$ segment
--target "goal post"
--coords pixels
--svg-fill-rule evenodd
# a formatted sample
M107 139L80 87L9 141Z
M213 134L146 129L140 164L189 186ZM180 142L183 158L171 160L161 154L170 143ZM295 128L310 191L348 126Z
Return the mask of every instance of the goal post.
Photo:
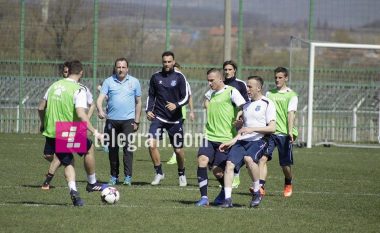
M307 109L307 125L302 124L301 139L305 140L302 135L307 135L305 144L307 148L311 148L313 143L318 143L312 139L314 138L316 129L313 124L317 121L314 118L314 112L322 109L325 113L330 111L330 116L337 109L325 107L331 103L320 101L319 106L315 106L315 101L318 101L324 93L318 93L319 97L315 97L315 88L318 87L319 92L331 92L325 87L337 85L341 87L342 93L331 88L332 92L325 95L330 97L329 101L336 101L336 105L347 105L347 109L340 109L341 112L352 112L350 121L351 125L346 126L346 134L350 134L352 143L357 144L357 135L358 125L357 112L371 112L371 116L366 119L361 119L363 126L366 122L373 125L373 113L378 109L378 114L374 116L377 118L378 130L375 125L367 130L373 135L377 130L377 135L362 140L368 142L376 141L380 143L380 69L376 67L380 62L380 45L325 42L308 41L300 38L291 37L290 49L289 78L292 86L298 83L304 83L304 86L298 87L301 92L307 92L301 98L307 96L307 102L303 102L305 106L298 106L303 110ZM362 90L369 92L368 95L360 94L355 99L350 102L355 96L350 96L345 91L355 90L351 94L360 93L360 89L355 87L356 83L359 86L365 86ZM327 72L333 72L335 76L340 78L333 81L327 81L328 84L321 84L321 80L326 79ZM349 83L345 83L345 72L357 72L350 77L353 81ZM348 139L335 140L333 143L325 135L325 142L334 144L343 142L347 144ZM336 135L334 123L330 129L318 129L317 131L327 131L334 132L333 136ZM308 80L302 79L299 73L308 76ZM374 102L376 97L378 103L373 106L367 107ZM332 120L339 119L335 115ZM364 80L355 80L356 73L358 79ZM364 60L360 57L369 57ZM339 66L341 61L342 67L334 67ZM319 82L316 85L316 77ZM365 74L366 78L362 78ZM318 126L321 128L325 126Z

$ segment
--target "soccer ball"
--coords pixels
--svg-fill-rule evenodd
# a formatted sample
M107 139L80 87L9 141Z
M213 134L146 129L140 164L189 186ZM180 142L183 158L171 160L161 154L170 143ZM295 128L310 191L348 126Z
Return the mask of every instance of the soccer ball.
M106 203L107 204L114 204L119 201L120 196L119 191L114 187L106 187L101 193L101 198L102 202Z

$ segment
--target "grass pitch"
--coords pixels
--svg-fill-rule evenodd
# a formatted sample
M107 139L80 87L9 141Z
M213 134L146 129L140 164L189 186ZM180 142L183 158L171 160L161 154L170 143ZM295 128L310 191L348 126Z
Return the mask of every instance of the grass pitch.
M248 191L250 183L246 169L241 169L241 184L238 189L234 189L232 196L235 208L223 209L217 207L203 208L194 207L194 203L199 199L199 193L196 175L196 148L186 148L186 173L189 185L183 188L178 187L177 165L166 165L166 161L170 158L171 150L162 148L161 153L165 178L159 187L150 186L154 173L147 149L142 147L135 152L133 183L131 187L120 185L116 186L122 196L116 205L104 205L100 200L100 192L90 193L85 192L86 179L82 159L76 156L77 185L86 206L79 208L73 207L69 197L67 186L63 176L63 168L59 169L52 183L54 188L48 191L41 191L40 187L49 164L42 158L44 139L41 135L17 134L0 134L0 198L0 232L7 232L277 232L379 232L380 226L380 152L376 149L329 148L319 147L308 149L295 148L294 185L293 197L287 199L282 196L283 178L276 154L269 164L269 175L266 186L267 194L258 209L248 209L250 198ZM108 155L101 151L96 151L97 176L100 181L108 182L109 174ZM218 184L209 172L210 183L209 197L211 202L219 192Z

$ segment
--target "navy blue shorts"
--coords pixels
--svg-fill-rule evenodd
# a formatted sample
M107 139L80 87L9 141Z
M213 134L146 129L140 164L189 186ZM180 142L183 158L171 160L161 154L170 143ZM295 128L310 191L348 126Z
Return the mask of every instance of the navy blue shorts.
M254 162L258 163L259 160L262 156L266 148L267 144L266 140L260 139L261 140L253 141L245 141L241 140L237 141L237 143L231 147L230 151L228 154L228 158L227 160L232 162L235 166L235 169L238 170L244 165L244 156L250 156Z
M268 142L268 147L264 153L268 158L269 162L272 158L272 154L275 148L276 147L277 147L279 156L279 162L280 166L286 166L293 165L293 160L292 143L290 143L290 137L287 135L278 135L272 134L269 139Z
M207 139L203 139L203 141L198 151L198 156L203 155L209 158L209 164L211 167L216 166L222 168L224 170L228 155L228 151L224 152L219 151L219 146L222 144L219 142L208 141Z
M44 137L46 138L44 149L44 154L47 155L51 155L56 154L62 165L66 166L70 164L72 164L71 163L73 159L73 154L71 153L55 153L55 138ZM87 138L87 152L91 147L92 146L92 142L91 140ZM82 156L86 154L87 153L78 153L79 156Z
M150 126L149 130L149 134L148 137L151 138L158 140L162 140L164 129L165 129L169 136L170 142L172 144L173 148L183 148L183 140L184 142L183 135L183 131L182 122L181 120L179 124L164 123L157 119L153 119Z

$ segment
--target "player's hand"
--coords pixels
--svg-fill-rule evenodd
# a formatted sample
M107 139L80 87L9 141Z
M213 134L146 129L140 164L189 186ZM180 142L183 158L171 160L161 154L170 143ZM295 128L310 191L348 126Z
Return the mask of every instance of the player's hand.
M149 111L145 114L147 115L147 119L150 121L151 121L155 118L155 114L153 112Z
M39 129L40 133L43 133L44 129L44 125L42 124L41 124Z
M190 116L190 120L193 121L195 120L195 115L193 111L190 111L189 116Z
M168 110L173 111L178 107L175 105L175 104L168 101L166 101L167 103L167 105L165 106Z
M219 151L224 152L230 148L232 146L227 143L222 143L219 147Z
M238 132L238 134L243 135L248 134L253 132L250 128L246 127L241 128Z
M243 120L241 119L239 119L235 121L234 122L233 124L235 128L240 129L243 127Z
M102 110L101 109L98 113L98 117L101 119L106 119L107 118L107 114Z
M95 129L94 135L95 139L99 140L103 146L104 140L104 134L102 133L100 133L96 130Z
M132 123L133 129L133 131L136 132L139 128L139 123L135 122Z
M293 134L289 134L289 139L291 144L293 144L294 140Z

